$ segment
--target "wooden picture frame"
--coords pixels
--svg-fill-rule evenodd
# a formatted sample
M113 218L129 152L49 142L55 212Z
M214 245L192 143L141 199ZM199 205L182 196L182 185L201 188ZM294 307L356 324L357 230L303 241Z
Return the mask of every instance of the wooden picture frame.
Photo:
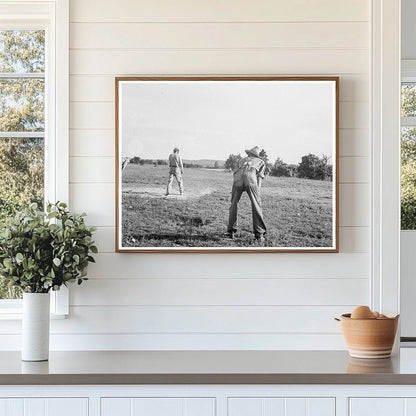
M116 252L196 253L317 252L334 253L339 251L339 150L339 77L282 77L276 76L210 77L115 77L116 180Z

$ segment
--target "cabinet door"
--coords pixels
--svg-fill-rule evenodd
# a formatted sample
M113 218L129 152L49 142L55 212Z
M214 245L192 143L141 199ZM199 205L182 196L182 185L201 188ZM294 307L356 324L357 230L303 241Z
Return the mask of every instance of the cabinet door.
M416 415L416 398L350 398L349 415L354 416L412 416Z
M32 398L23 399L0 399L0 416L83 416L88 416L88 399L84 398Z
M101 416L211 416L215 415L215 398L101 398Z
M228 401L228 416L335 416L335 398L230 398Z

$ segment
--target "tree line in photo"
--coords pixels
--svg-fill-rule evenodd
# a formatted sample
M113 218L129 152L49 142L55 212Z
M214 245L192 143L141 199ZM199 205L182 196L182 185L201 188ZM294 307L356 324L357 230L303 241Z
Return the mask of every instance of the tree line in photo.
M259 154L266 164L265 175L279 177L291 177L320 180L332 181L333 168L329 157L325 155L321 157L310 153L306 155L302 156L300 164L288 164L278 157L273 164L270 162L266 151L263 149ZM239 154L230 154L225 162L219 161L213 161L209 165L195 162L183 161L184 168L203 168L222 169L230 171L236 170L240 161L243 157ZM142 165L149 164L156 166L167 165L167 160L163 159L147 159L136 156L129 160L129 163Z

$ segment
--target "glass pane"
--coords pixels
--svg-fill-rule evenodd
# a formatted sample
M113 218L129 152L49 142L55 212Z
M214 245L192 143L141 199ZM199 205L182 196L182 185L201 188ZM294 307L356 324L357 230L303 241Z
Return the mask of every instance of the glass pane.
M416 230L416 127L402 127L401 132L401 203L401 230Z
M45 31L11 30L0 30L0 72L35 73L41 73L45 71Z
M44 80L38 79L0 79L0 131L44 131L44 109L45 89Z
M44 138L0 138L0 222L2 222L16 211L29 204L35 202L42 208L44 201ZM20 290L16 288L7 286L4 280L0 279L0 299L12 299L21 298L22 295Z
M411 117L416 116L416 83L402 83L401 94L401 113L402 117Z

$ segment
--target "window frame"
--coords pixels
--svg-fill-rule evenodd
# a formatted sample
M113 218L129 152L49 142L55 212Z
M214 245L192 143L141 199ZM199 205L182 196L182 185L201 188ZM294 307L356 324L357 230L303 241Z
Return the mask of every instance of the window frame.
M68 202L69 198L69 68L69 0L51 0L47 1L35 0L0 0L0 9L2 17L0 24L0 30L45 30L45 128L44 132L45 148L45 201L57 201ZM63 287L58 291L51 291L51 313L55 316L66 316L69 312L69 297L67 288ZM22 311L22 300L0 300L0 319L20 319Z

